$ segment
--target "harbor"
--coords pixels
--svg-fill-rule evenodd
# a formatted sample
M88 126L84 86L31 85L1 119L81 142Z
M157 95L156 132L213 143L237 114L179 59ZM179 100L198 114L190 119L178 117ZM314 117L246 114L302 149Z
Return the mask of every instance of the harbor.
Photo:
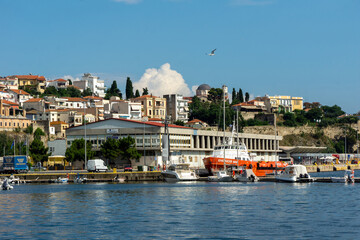
M84 171L55 171L33 172L17 174L4 174L0 175L3 178L12 176L19 179L21 183L55 183L58 178L67 177L70 182L74 182L78 177L85 178L87 182L139 182L150 181L159 182L164 181L160 171L146 171L120 172L113 170L114 171L97 173ZM305 167L310 174L314 173L325 172L330 176L334 175L331 172L344 171L348 169L356 170L360 170L360 166L357 164L346 165L340 164L338 165L317 165L319 166L309 165ZM275 176L271 176L259 177L259 181L266 182L276 182ZM315 182L331 182L331 177L313 177ZM196 180L203 182L208 181L208 177L200 177ZM360 177L354 177L355 182L360 182Z

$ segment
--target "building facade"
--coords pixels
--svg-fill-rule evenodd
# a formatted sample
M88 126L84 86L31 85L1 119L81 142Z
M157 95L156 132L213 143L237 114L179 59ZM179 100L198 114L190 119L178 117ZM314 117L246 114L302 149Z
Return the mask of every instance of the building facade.
M134 99L132 99L132 101L137 103L141 103L142 112L142 116L144 117L161 119L165 119L166 117L166 99L164 98L149 95L145 95Z
M161 123L149 122L144 122L122 119L108 119L106 120L66 129L67 143L68 148L74 140L84 138L85 134L85 126L86 128L86 140L92 143L93 150L100 151L100 145L109 138L117 139L129 136L135 139L137 150L143 155L139 161L132 161L133 166L143 165L152 166L162 166L163 162L162 153L164 150L162 146L162 139L166 137L165 125ZM224 133L217 131L198 130L191 128L174 125L169 125L168 129L170 145L170 162L165 163L189 163L192 168L204 168L203 159L204 158L212 155L214 146L218 145L224 141ZM249 151L257 154L254 160L275 160L278 152L279 141L283 138L281 136L240 133L238 139L246 145ZM231 132L225 132L225 138L233 137Z
M166 104L167 116L170 116L172 122L177 121L183 121L184 123L188 122L189 108L188 104L189 100L184 98L182 95L176 94L170 94L166 95L162 95L166 100Z

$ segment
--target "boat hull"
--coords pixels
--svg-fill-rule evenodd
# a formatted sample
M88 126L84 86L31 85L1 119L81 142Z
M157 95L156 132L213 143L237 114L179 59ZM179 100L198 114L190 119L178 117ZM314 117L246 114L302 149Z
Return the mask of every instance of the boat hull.
M165 172L161 172L161 174L166 182L171 182L188 181L195 181L199 179L194 175L186 176L179 176L179 174L175 172L171 171L163 171Z
M256 161L242 160L225 158L226 166L229 167L243 166L248 169L252 169L254 173L257 177L264 177L269 174L273 173L275 170L280 171L284 170L284 168L288 165L287 163L271 161L266 162L264 161L258 162ZM203 159L206 168L210 172L215 172L224 169L224 158L210 157L208 157Z

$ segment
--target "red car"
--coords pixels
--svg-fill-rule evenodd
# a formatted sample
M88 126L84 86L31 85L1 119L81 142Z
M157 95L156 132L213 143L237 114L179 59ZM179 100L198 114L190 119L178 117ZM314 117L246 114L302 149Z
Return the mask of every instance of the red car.
M132 172L133 168L132 170L132 167L125 167L124 170L124 172Z

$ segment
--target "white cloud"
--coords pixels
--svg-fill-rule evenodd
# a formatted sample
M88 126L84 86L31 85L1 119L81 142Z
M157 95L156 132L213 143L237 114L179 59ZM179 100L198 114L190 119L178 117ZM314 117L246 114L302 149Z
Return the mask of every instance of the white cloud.
M192 92L186 83L181 74L176 71L171 69L170 63L164 63L159 69L151 68L147 69L139 81L133 83L134 91L138 89L140 93L142 93L142 89L147 87L149 91L149 94L153 94L155 96L161 96L161 97L165 94L181 94L184 96L191 96Z
M129 4L136 4L141 2L141 0L114 0L112 1L119 2Z
M73 83L73 81L77 81L81 79L78 77L74 77L70 75L66 75L61 78L67 80L70 79Z

